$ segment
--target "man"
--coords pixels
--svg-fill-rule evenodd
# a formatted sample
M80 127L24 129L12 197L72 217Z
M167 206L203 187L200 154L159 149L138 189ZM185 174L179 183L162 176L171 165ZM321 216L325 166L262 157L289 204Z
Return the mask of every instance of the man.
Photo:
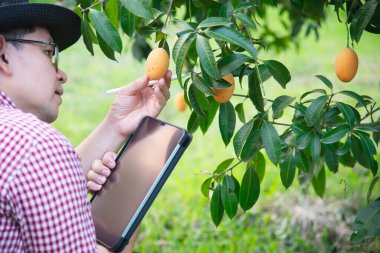
M155 117L159 114L169 97L170 71L160 80L154 89L147 87L148 81L146 76L125 87L120 91L105 118L100 124L75 150L65 137L48 124L57 119L67 76L58 66L58 53L75 43L80 38L80 19L71 11L60 6L45 4L30 4L25 0L0 0L0 252L96 252L97 248L94 228L92 220L90 204L88 200L85 176L90 171L93 161L99 160L108 151L117 151L125 140L134 130L141 119L147 115Z

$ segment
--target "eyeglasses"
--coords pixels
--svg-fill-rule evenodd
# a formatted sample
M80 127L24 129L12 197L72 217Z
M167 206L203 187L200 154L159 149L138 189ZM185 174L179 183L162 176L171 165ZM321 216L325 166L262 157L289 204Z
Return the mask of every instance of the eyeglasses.
M53 42L49 42L33 40L18 39L6 38L6 41L23 43L34 44L39 44L53 46L53 50L49 53L48 57L49 56L52 62L55 67L55 69L58 73L58 52L59 54L58 44L57 44Z

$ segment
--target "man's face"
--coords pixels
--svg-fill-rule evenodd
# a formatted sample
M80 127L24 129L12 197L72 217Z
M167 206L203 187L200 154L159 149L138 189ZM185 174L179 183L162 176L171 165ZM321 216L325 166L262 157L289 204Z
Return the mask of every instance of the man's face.
M50 123L55 121L58 115L59 107L62 102L62 97L63 91L62 84L66 82L67 78L64 72L56 70L51 58L53 46L49 45L29 43L22 43L20 48L16 48L8 42L7 47L8 61L10 66L11 72L9 83L4 91L14 102L18 108L25 112L32 113L41 120ZM47 42L53 42L49 31L43 28L36 28L35 32L27 34L21 39L28 40L33 40Z

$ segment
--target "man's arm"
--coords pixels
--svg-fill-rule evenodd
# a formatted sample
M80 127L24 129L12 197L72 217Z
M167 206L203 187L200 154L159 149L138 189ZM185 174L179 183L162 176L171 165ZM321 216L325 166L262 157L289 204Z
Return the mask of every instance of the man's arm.
M170 96L169 89L171 78L171 73L169 70L164 78L160 79L157 85L153 88L147 86L149 81L147 77L139 79L129 85L124 87L117 95L108 113L105 118L97 128L83 141L76 147L76 151L80 157L83 169L83 172L86 176L94 160L101 158L107 151L117 152L123 143L135 129L143 117L148 116L155 117L160 113Z

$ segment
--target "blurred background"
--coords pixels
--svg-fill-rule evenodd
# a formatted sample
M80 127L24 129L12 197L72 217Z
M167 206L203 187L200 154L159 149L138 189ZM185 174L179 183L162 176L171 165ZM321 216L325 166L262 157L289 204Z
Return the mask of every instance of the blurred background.
M220 136L217 118L205 136L199 131L194 134L193 142L187 150L143 220L135 252L380 252L380 240L355 246L349 243L353 220L359 209L366 205L366 195L372 176L369 170L357 166L353 169L340 166L338 173L334 174L327 170L326 194L323 199L319 198L311 188L305 194L301 191L296 179L287 191L281 184L279 168L274 167L266 157L267 166L259 199L253 208L245 213L239 210L239 215L231 221L225 214L221 224L216 229L211 220L208 200L201 194L200 187L206 176L199 173L203 170L213 171L222 160L234 157L232 146L225 147ZM347 84L341 82L336 78L333 66L336 54L346 46L346 32L344 24L337 22L335 14L331 13L320 29L320 38L317 42L314 36L305 37L299 36L301 47L292 46L286 51L277 52L269 51L259 51L259 58L263 60L272 59L277 60L285 64L293 77L285 90L271 79L264 84L265 97L273 99L280 95L291 95L298 99L303 92L317 88L326 88L314 75L322 74L333 82L335 91L349 89L363 95L370 95L380 104L380 40L379 36L365 32L355 50L359 58L359 70L354 80ZM116 57L118 62L109 61L98 49L92 57L81 40L77 44L60 55L60 67L68 76L68 82L64 85L65 91L58 121L53 124L58 130L64 133L75 147L96 127L105 115L115 95L106 95L105 90L125 85L145 74L145 61L140 62L132 57L131 45L126 36L123 41L124 53ZM171 97L159 118L185 128L190 114L190 110L180 113L174 107L173 98L181 89L177 82L173 81L171 87ZM243 167L234 170L238 178L244 171ZM379 196L380 190L378 185L373 192L373 196ZM175 72L174 65L171 61L171 70ZM248 80L243 78L243 88ZM238 102L241 97L232 97ZM236 93L243 94L238 88ZM288 111L289 120L292 112Z

